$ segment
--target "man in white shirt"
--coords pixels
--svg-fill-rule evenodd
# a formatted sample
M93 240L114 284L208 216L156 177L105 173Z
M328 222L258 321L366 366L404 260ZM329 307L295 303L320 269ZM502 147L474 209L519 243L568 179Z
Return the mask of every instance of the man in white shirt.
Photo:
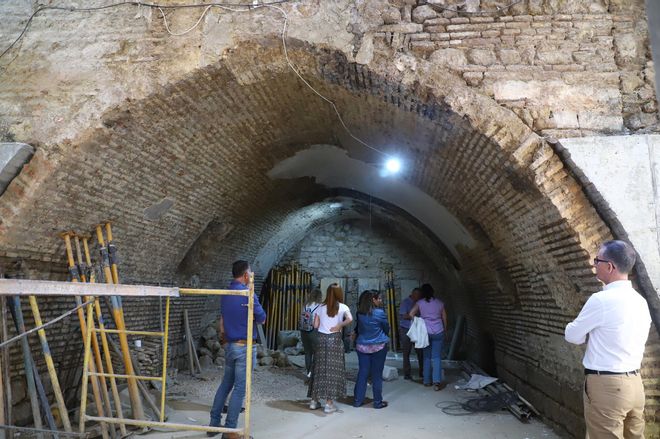
M583 393L584 415L589 439L613 438L644 439L644 409L645 399L643 383L639 371L651 322L649 308L644 298L634 290L628 278L636 259L635 251L627 242L615 240L603 243L594 261L597 279L605 284L604 288L590 297L575 320L567 325L564 338L570 343L579 344L587 343L583 364L585 368L585 381Z

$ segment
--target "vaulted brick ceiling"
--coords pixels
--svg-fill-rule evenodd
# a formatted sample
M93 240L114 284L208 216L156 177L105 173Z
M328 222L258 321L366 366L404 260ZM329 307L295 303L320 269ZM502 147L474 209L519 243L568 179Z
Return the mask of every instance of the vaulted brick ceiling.
M374 167L383 157L352 140L327 104L310 91L283 62L279 49L246 44L223 61L200 70L142 101L128 103L103 116L103 127L89 130L67 145L40 145L36 156L1 199L0 247L29 261L51 258L62 264L63 248L57 232L68 229L88 231L94 223L108 219L115 221L115 235L121 251L124 279L131 282L187 282L195 274L204 286L224 282L221 267L238 256L273 261L315 225L340 220L342 215L364 215L364 194L342 193L342 198L356 201L344 209L332 208L338 194L308 178L274 179L267 174L279 164L314 145L325 144L343 148L349 157ZM319 91L333 98L354 134L379 149L404 156L408 167L400 178L446 208L470 235L472 244L424 243L435 246L449 264L454 260L468 296L473 297L470 319L494 335L499 350L530 365L543 363L546 371L558 374L579 366L579 350L567 350L561 341L563 327L576 313L583 298L598 288L588 262L598 243L611 233L552 149L513 114L446 75L421 64L415 69L398 69L386 61L376 61L368 68L347 62L341 54L302 46L290 50L297 66ZM384 202L377 215L383 223L406 223L404 229L417 231L417 243L423 243L433 225L423 224ZM261 275L271 268L264 262Z

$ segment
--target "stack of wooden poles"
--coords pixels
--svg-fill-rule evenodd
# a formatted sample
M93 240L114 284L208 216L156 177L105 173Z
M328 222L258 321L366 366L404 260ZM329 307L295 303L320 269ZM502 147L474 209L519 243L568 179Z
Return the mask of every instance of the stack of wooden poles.
M303 308L305 298L311 289L312 281L312 274L301 269L299 265L292 263L281 267L276 267L271 270L269 276L270 289L268 293L268 315L266 331L269 348L276 349L279 332L283 330L298 330L299 317Z
M85 296L85 302L93 300L96 319L91 325L93 329L97 325L101 332L94 331L91 335L93 359L89 364L90 379L95 407L99 417L112 417L114 408L114 416L121 419L124 417L114 374L112 358L110 347L123 360L124 372L127 377L129 394L133 419L145 419L142 396L158 418L160 412L144 384L130 376L140 375L139 367L129 348L121 297L117 296L105 297L107 308L111 311L116 330L106 330L100 302L98 297ZM71 282L96 282L94 265L92 263L89 248L90 235L82 235L71 232L66 232L61 235L64 240ZM119 284L117 248L113 242L111 222L95 226L95 230L99 248L100 262L104 280L108 284ZM78 310L78 316L83 340L85 340L87 328L86 318L81 306ZM104 439L117 436L113 425L101 424L101 432ZM119 424L121 436L127 435L125 424ZM96 374L108 374L112 398L108 390L108 383L105 376ZM111 336L113 332L117 334L119 341L119 347ZM83 301L77 297L75 302L80 306ZM76 259L74 255L72 240L75 244ZM85 423L81 413L81 425ZM80 244L82 239L82 252ZM104 238L103 228L106 233Z
M385 298L384 303L385 309L390 325L390 342L392 351L396 351L398 346L398 312L396 304L396 297L394 283L394 272L391 270L385 270Z

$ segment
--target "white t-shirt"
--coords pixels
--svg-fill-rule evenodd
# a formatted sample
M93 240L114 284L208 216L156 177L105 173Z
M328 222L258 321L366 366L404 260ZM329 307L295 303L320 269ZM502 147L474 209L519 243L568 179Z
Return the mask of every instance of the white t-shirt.
M327 314L327 306L325 305L320 306L317 310L317 314L319 318L320 322L318 330L320 333L327 334L331 334L330 328L334 327L340 323L346 318L352 318L352 316L348 307L348 306L343 303L339 303L339 307L338 312L334 317L329 317Z
M645 346L651 325L651 318L646 300L633 289L630 281L616 281L605 286L602 291L594 294L590 297L574 322L568 324L565 330L565 339L570 343L581 344L587 341L587 347L583 361L584 368L601 371L624 372L635 370L640 368Z

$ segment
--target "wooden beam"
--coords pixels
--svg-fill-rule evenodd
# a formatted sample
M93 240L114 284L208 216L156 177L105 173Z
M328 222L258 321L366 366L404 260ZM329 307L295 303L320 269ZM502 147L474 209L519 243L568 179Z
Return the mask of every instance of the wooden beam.
M198 289L184 288L180 288L179 291L181 295L221 295L244 296L249 296L249 290L239 290L217 289Z
M171 287L160 287L137 285L105 284L78 283L66 282L33 280L15 279L0 279L0 296L27 296L31 295L42 296L80 296L84 295L97 296L123 296L146 297L156 297L160 296L179 297L179 289Z

